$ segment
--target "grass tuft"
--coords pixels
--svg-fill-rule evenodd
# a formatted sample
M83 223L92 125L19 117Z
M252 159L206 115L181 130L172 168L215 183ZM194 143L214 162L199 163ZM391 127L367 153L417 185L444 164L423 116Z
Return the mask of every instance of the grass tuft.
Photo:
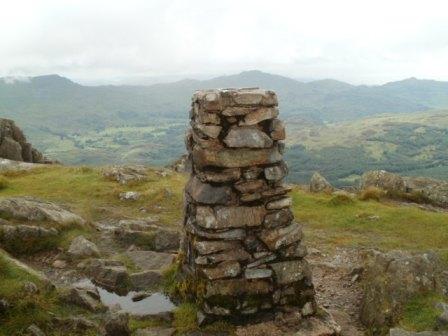
M183 334L189 332L194 331L198 329L197 316L197 312L198 310L196 305L191 303L183 303L177 307L174 312L174 320L173 324L179 334Z
M129 323L129 327L131 331L132 332L134 332L138 329L151 328L163 326L167 323L163 323L163 321L155 319L137 319L133 317L131 317Z
M437 303L446 301L448 299L435 294L428 294L430 295L419 296L409 301L407 305L404 307L402 317L400 324L404 329L418 332L428 330L435 330L437 326L437 318L442 311L436 308Z
M0 190L3 190L8 188L10 183L8 179L5 176L1 175L0 176Z
M353 198L348 195L340 194L336 194L338 195L334 195L329 201L329 204L336 206L348 205L354 203L354 202Z
M360 194L359 195L359 199L363 201L373 200L378 202L386 196L385 192L381 189L376 187L370 186L372 187L367 187L366 189L362 190Z

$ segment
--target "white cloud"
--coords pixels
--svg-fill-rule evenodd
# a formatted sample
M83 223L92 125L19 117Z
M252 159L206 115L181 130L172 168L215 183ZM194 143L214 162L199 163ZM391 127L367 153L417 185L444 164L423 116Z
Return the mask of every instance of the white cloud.
M326 78L330 77L357 83L377 83L413 76L448 80L448 21L446 17L448 5L445 1L429 0L425 1L381 0L372 1L346 0L335 1L261 0L229 0L223 1L197 0L134 0L122 1L84 0L50 1L30 0L0 1L0 76L57 73L77 79L91 80L131 76L162 76L231 73L249 69L259 69L296 77Z

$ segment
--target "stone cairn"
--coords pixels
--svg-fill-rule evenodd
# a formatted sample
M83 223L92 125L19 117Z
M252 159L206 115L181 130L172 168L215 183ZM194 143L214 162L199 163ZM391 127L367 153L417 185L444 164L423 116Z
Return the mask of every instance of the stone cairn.
M206 316L224 316L237 317L294 306L298 308L303 316L314 314L316 307L310 269L305 259L306 249L301 243L302 227L294 221L290 208L292 199L286 195L291 189L281 182L287 174L287 167L282 158L285 135L284 124L278 118L277 98L275 92L254 88L242 89L205 90L196 92L192 98L191 125L186 137L186 144L193 167L190 179L185 189L185 208L182 271L196 282L194 295Z

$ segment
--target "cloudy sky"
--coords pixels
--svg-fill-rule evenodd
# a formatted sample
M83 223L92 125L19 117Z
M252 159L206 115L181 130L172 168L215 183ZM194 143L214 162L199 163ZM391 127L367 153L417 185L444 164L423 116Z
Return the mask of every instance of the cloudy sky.
M448 4L446 0L405 1L399 0L327 0L268 0L124 0L64 0L46 1L0 0L0 76L25 76L56 73L87 83L113 81L119 78L148 77L174 78L231 74L245 70L258 69L297 78L334 78L354 83L372 84L412 77L448 80Z

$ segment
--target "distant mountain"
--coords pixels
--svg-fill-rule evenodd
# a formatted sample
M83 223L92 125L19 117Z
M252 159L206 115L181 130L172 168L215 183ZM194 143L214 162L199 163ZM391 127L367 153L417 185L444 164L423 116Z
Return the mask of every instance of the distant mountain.
M11 118L27 125L44 126L67 131L79 131L84 128L93 129L109 126L147 122L150 116L185 118L189 105L190 97L195 90L202 88L245 87L258 86L275 90L279 94L282 114L287 115L310 114L327 121L337 121L355 119L359 117L381 113L407 112L448 107L448 82L411 79L390 83L380 86L356 86L330 79L304 83L286 77L264 73L260 71L247 71L236 75L224 76L202 81L198 80L183 80L172 83L155 84L148 86L83 86L57 75L41 76L19 81L0 80L0 115Z
M119 153L121 144L126 142L121 129L128 127L145 127L146 136L160 126L175 125L177 134L181 134L187 119L191 95L195 90L204 88L252 87L257 86L277 91L282 118L290 120L303 120L316 123L348 121L384 113L414 112L448 107L448 82L426 80L408 79L379 86L356 86L330 79L321 80L304 83L287 77L256 71L247 71L239 74L218 77L207 80L187 79L170 83L163 83L145 86L87 86L78 84L66 78L56 75L51 75L27 78L0 78L0 117L14 119L19 126L24 128L30 139L37 147L47 152L63 153L82 156L88 152L88 158L80 162L91 162L91 157L96 157L96 163L102 163L95 153L86 149L93 144L100 143L105 139L95 136L106 132L105 138L112 139L113 144L103 144L103 149L111 146ZM139 157L148 152L147 148L137 152ZM100 157L105 158L110 157L108 150ZM171 141L179 138L170 136L165 138ZM165 143L159 139L162 148ZM83 136L89 133L88 140ZM75 146L76 152L70 152ZM64 154L64 159L71 157ZM133 154L135 149L130 145ZM159 148L158 153L164 151Z

